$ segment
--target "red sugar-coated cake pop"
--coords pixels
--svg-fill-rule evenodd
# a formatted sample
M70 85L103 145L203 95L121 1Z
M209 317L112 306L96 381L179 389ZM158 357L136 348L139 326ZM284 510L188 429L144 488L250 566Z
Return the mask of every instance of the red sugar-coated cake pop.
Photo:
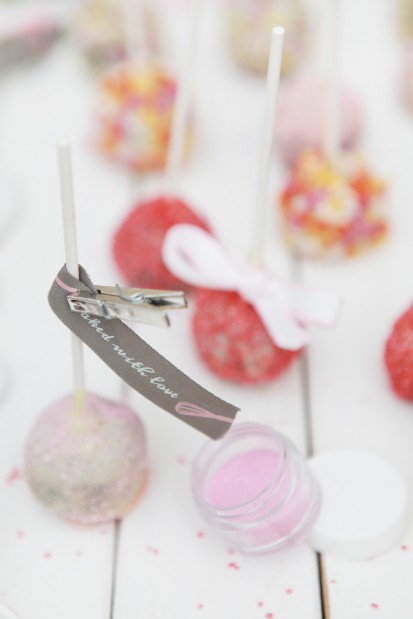
M180 290L189 291L191 286L182 282L178 278L171 274L162 261L161 250L165 235L172 226L183 223L193 224L209 231L209 225L200 217L183 201L173 196L159 196L153 199L138 204L129 214L115 233L113 240L113 255L117 266L128 284L135 287Z
M413 304L409 309L400 316L394 325L391 333L386 342L384 356L385 365L388 373L393 391L402 399L413 400Z
M276 378L289 367L294 360L301 355L302 349L295 351L281 349L272 341L259 317L251 304L242 299L238 293L234 292L211 290L203 290L198 293L196 307L193 319L193 333L199 354L210 370L223 379L243 384L263 383Z

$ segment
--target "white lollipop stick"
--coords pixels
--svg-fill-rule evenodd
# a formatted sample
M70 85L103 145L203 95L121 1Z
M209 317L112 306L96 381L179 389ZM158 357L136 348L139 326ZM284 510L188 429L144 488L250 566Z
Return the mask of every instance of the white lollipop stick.
M263 136L261 146L259 172L258 188L256 202L255 226L251 251L251 257L253 262L258 266L263 262L263 249L265 245L266 217L268 209L269 193L269 182L272 150L274 135L275 117L275 113L279 84L284 35L285 31L283 27L274 27L272 31L270 54L267 76L267 85L264 118Z
M0 600L0 619L22 619L18 615L7 606L4 602Z
M72 175L71 156L70 146L66 143L60 143L58 146L58 159L60 179L61 196L63 223L65 254L67 270L75 278L79 279L79 267L78 263L75 212ZM83 403L84 395L84 378L83 345L80 339L72 333L72 351L73 367L74 389L74 407L76 411L80 410Z
M168 146L165 179L166 193L172 193L177 179L178 173L182 163L185 141L186 126L190 104L192 88L198 49L198 43L200 36L200 30L202 10L204 0L193 0L190 24L190 33L188 47L186 51L186 60L182 68L178 83L173 115L170 140Z
M325 140L324 147L325 153L332 162L336 161L340 153L340 132L341 128L340 115L340 44L339 40L340 34L340 22L341 4L340 0L328 0L329 20L328 26L329 40L328 48L330 61L329 64L329 71L327 83L327 92L326 109Z
M144 22L144 13L141 0L121 0L120 4L123 16L123 28L125 37L127 56L129 61L134 62L138 61L145 56L146 48L146 38Z

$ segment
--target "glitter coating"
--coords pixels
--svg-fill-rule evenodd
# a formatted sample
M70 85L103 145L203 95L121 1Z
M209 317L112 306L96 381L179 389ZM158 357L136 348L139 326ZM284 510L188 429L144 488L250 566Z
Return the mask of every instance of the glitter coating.
M383 199L385 192L385 184L370 172L360 155L349 152L341 155L338 165L332 165L322 153L315 151L307 151L300 156L293 169L292 174L280 197L280 205L284 237L288 245L298 254L312 258L327 258L350 257L376 245L386 237L387 225L383 212Z
M230 51L235 61L242 67L251 71L265 74L267 71L272 28L276 25L282 25L286 31L282 57L281 72L283 76L290 74L300 65L304 57L307 46L307 28L306 17L301 0L229 0L227 10L227 26Z
M326 110L328 90L328 82L318 77L307 75L294 77L286 83L280 93L277 105L276 124L276 144L286 164L292 166L300 154L307 149L322 149L326 130ZM362 124L362 111L360 101L352 92L341 88L340 97L340 131L341 147L346 150L354 147L360 135Z
M237 292L203 290L198 293L193 322L193 332L197 350L209 369L223 379L242 384L262 383L275 379L290 366L294 359L300 356L301 351L290 351L282 349L272 342L261 320L252 306L241 298Z
M391 384L394 393L404 400L413 400L413 304L409 309L400 316L394 325L392 331L385 344L384 358L385 364Z
M147 477L147 461L144 431L141 422L128 406L87 393L84 408L78 414L72 411L73 396L67 396L51 405L37 420L27 441L25 455L26 477L33 492L42 503L58 515L72 522L84 525L92 525L121 518L134 506L146 483Z
M97 111L97 123L95 141L96 147L103 155L136 172L145 172L164 169L172 121L173 109L176 92L176 81L156 62L143 62L135 65L122 64L115 68L102 79ZM192 142L192 122L188 121L185 139L185 154L189 152Z
M114 235L112 248L115 263L129 285L140 287L189 291L192 287L182 282L168 271L162 260L161 250L166 233L172 226L183 223L195 225L209 231L207 223L200 217L184 202L178 198L158 196L154 199L143 202L133 208Z

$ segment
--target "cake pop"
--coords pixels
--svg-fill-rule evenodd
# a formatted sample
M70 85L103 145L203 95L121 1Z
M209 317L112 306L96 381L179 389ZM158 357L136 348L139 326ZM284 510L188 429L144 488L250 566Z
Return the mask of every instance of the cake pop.
M164 169L171 129L173 110L177 87L174 78L156 61L142 61L129 64L123 64L115 68L102 79L99 102L97 108L97 123L94 140L99 151L108 158L135 172L146 172ZM192 143L193 135L192 123L190 120L185 129L184 153L188 153Z
M403 399L413 401L413 348L412 344L413 338L413 306L410 306L397 320L393 326L392 331L387 340L385 345L384 358L385 364L392 388L395 394Z
M166 232L175 224L186 223L196 225L208 231L208 224L180 199L172 196L159 196L152 199L139 203L129 214L115 233L112 247L115 263L128 284L134 286L163 289L190 290L190 286L181 281L169 271L162 260L161 251Z
M320 77L307 75L292 77L281 91L277 108L276 129L276 144L282 157L287 165L291 166L302 152L309 149L321 149L324 143L326 106L327 100L328 83ZM352 92L340 88L340 146L344 149L350 149L354 147L360 135L362 123L362 112L360 102Z
M305 11L301 0L228 0L227 11L227 26L230 51L234 59L241 67L254 72L265 74L268 65L270 33L275 24L282 24L286 30L286 36L283 55L281 72L283 76L292 73L303 61L307 44L307 27Z
M197 350L201 358L210 370L222 379L241 384L255 384L264 383L275 379L285 371L301 354L302 350L286 350L275 344L253 306L245 300L236 292L205 290L197 293L192 329Z
M39 500L60 516L78 524L90 525L122 517L133 507L145 485L147 474L146 445L142 424L127 406L87 393L84 385L83 352L82 342L72 332L72 350L74 377L74 389L72 394L53 404L40 416L29 435L25 455L26 475L30 486ZM64 227L67 272L78 280L79 276L70 154L69 145L59 145L59 161ZM63 287L68 285L60 282Z
M344 153L332 163L329 157L318 151L307 151L300 156L295 165L289 180L281 193L280 200L283 234L288 246L297 254L313 258L353 256L383 240L387 232L387 225L383 212L383 200L386 185L369 171L363 159L359 154L351 152Z
M142 424L136 415L128 406L88 393L84 397L81 409L74 413L74 397L70 395L52 404L37 420L27 441L25 457L27 481L36 496L44 505L63 518L82 525L90 525L121 518L126 515L135 504L145 487L148 471L144 432Z
M118 0L89 0L82 8L74 21L73 28L73 33L85 58L92 68L99 70L105 70L127 59L127 45L123 12L121 4ZM158 26L155 12L145 5L136 15L133 25L136 29L138 38L144 35L145 41L138 39L141 46L145 45L150 54L156 53L159 47L158 40ZM142 23L138 23L140 19Z

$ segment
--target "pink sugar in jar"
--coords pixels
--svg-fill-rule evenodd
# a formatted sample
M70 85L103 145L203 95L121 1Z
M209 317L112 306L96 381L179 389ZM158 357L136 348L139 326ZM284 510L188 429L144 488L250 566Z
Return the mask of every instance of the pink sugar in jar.
M289 439L267 426L254 423L235 424L221 441L208 441L195 460L192 473L192 488L195 501L202 515L230 546L246 554L264 554L282 551L298 544L307 536L316 517L320 506L320 495L318 485L303 458Z

